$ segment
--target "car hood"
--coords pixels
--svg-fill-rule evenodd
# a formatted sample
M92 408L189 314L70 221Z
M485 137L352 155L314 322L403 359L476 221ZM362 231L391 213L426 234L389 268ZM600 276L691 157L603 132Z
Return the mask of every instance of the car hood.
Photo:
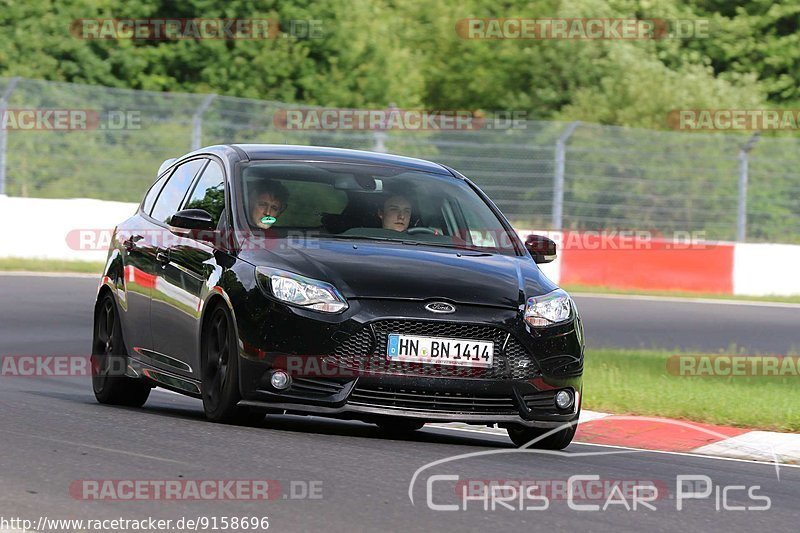
M286 240L277 240L272 247L244 252L241 258L255 265L277 268L333 283L346 298L373 298L431 300L442 299L458 303L516 308L524 301L524 297L548 292L556 288L540 271L529 257L518 257L420 245L374 243L365 241L331 240L306 241L302 246L290 246Z

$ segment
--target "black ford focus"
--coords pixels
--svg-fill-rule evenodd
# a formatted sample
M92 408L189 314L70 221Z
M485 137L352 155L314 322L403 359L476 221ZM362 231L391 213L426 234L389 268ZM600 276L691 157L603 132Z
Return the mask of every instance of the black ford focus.
M212 146L166 162L136 213L115 229L96 305L93 346L93 389L100 403L142 406L155 385L201 399L207 418L214 421L258 419L269 413L312 414L364 420L391 432L414 431L430 421L505 426L515 444L560 449L571 442L581 404L584 343L580 318L571 297L545 277L535 264L554 260L555 244L536 236L523 243L493 203L469 180L455 170L428 161L353 150L279 145Z

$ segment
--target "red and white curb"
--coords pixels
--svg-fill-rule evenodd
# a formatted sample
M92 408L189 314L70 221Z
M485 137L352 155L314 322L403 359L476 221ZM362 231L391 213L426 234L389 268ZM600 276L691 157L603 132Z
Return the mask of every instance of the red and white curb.
M794 465L800 465L800 433L784 433L752 430L656 417L622 415L582 410L574 442L673 453ZM430 423L426 427L466 432L508 436L505 429L459 423ZM163 389L154 389L160 391L181 396L177 393Z
M800 259L800 245L760 243L740 243L696 240L693 236L687 240L678 239L656 238L648 232L613 231L603 232L542 231L521 229L517 232L523 240L531 234L545 235L557 242L558 256L554 262L539 267L556 284L610 287L622 289L672 291L752 296L787 295L800 294L800 278L796 276L794 267Z
M656 417L618 415L583 410L574 442L658 451L694 454L706 456L800 465L800 434L759 431ZM500 435L507 435L504 429L473 426L457 423L445 424L430 424L429 426L457 430Z

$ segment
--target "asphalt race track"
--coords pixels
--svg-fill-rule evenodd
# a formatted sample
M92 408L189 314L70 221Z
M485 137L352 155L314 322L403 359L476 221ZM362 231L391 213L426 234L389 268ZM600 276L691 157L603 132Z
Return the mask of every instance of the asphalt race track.
M734 348L743 353L777 354L800 353L800 336L797 331L800 320L800 304L788 304L755 302L746 305L735 301L708 303L688 300L606 295L578 295L574 297L585 323L587 346L603 347L677 349L707 353Z
M733 345L750 353L765 353L782 354L800 352L800 336L797 331L800 320L800 304L780 304L758 303L749 306L736 303L698 303L692 301L605 295L576 295L575 299L584 321L587 344L594 347L650 348L692 350L711 352L728 349ZM90 277L34 276L4 275L0 272L0 334L0 354L68 353L64 349L71 349L76 353L87 353L90 342L92 304L99 280Z
M763 464L573 444L562 455L515 451L505 437L446 427L429 427L407 438L388 437L368 424L304 417L274 416L255 426L226 426L204 422L200 402L156 389L143 409L101 407L93 398L88 377L21 377L0 375L0 495L0 517L81 519L174 519L269 517L269 531L484 531L557 530L620 531L794 530L800 496L800 469ZM651 346L713 349L735 343L752 350L786 352L794 342L800 309L578 297L590 343L605 346ZM0 355L71 355L88 353L95 280L85 278L0 276ZM274 500L166 501L162 498L115 501L85 499L75 487L87 486L85 480L274 480ZM575 504L600 504L599 511L575 510L557 490L536 499L474 500L464 503L455 489L468 480L530 480L562 486L572 475L597 475L603 481L660 486L658 499L632 510L632 497L610 494ZM678 476L707 476L709 497L682 501L678 511ZM420 470L429 463L462 454L475 454ZM460 510L432 510L429 505L456 505ZM617 502L601 510L607 498Z

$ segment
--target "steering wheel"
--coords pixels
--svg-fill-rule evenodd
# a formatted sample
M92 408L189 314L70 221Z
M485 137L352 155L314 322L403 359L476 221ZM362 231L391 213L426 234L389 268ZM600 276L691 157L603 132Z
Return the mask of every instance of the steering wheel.
M436 231L429 227L415 227L407 229L407 233L411 235L418 234L426 234L435 235Z

